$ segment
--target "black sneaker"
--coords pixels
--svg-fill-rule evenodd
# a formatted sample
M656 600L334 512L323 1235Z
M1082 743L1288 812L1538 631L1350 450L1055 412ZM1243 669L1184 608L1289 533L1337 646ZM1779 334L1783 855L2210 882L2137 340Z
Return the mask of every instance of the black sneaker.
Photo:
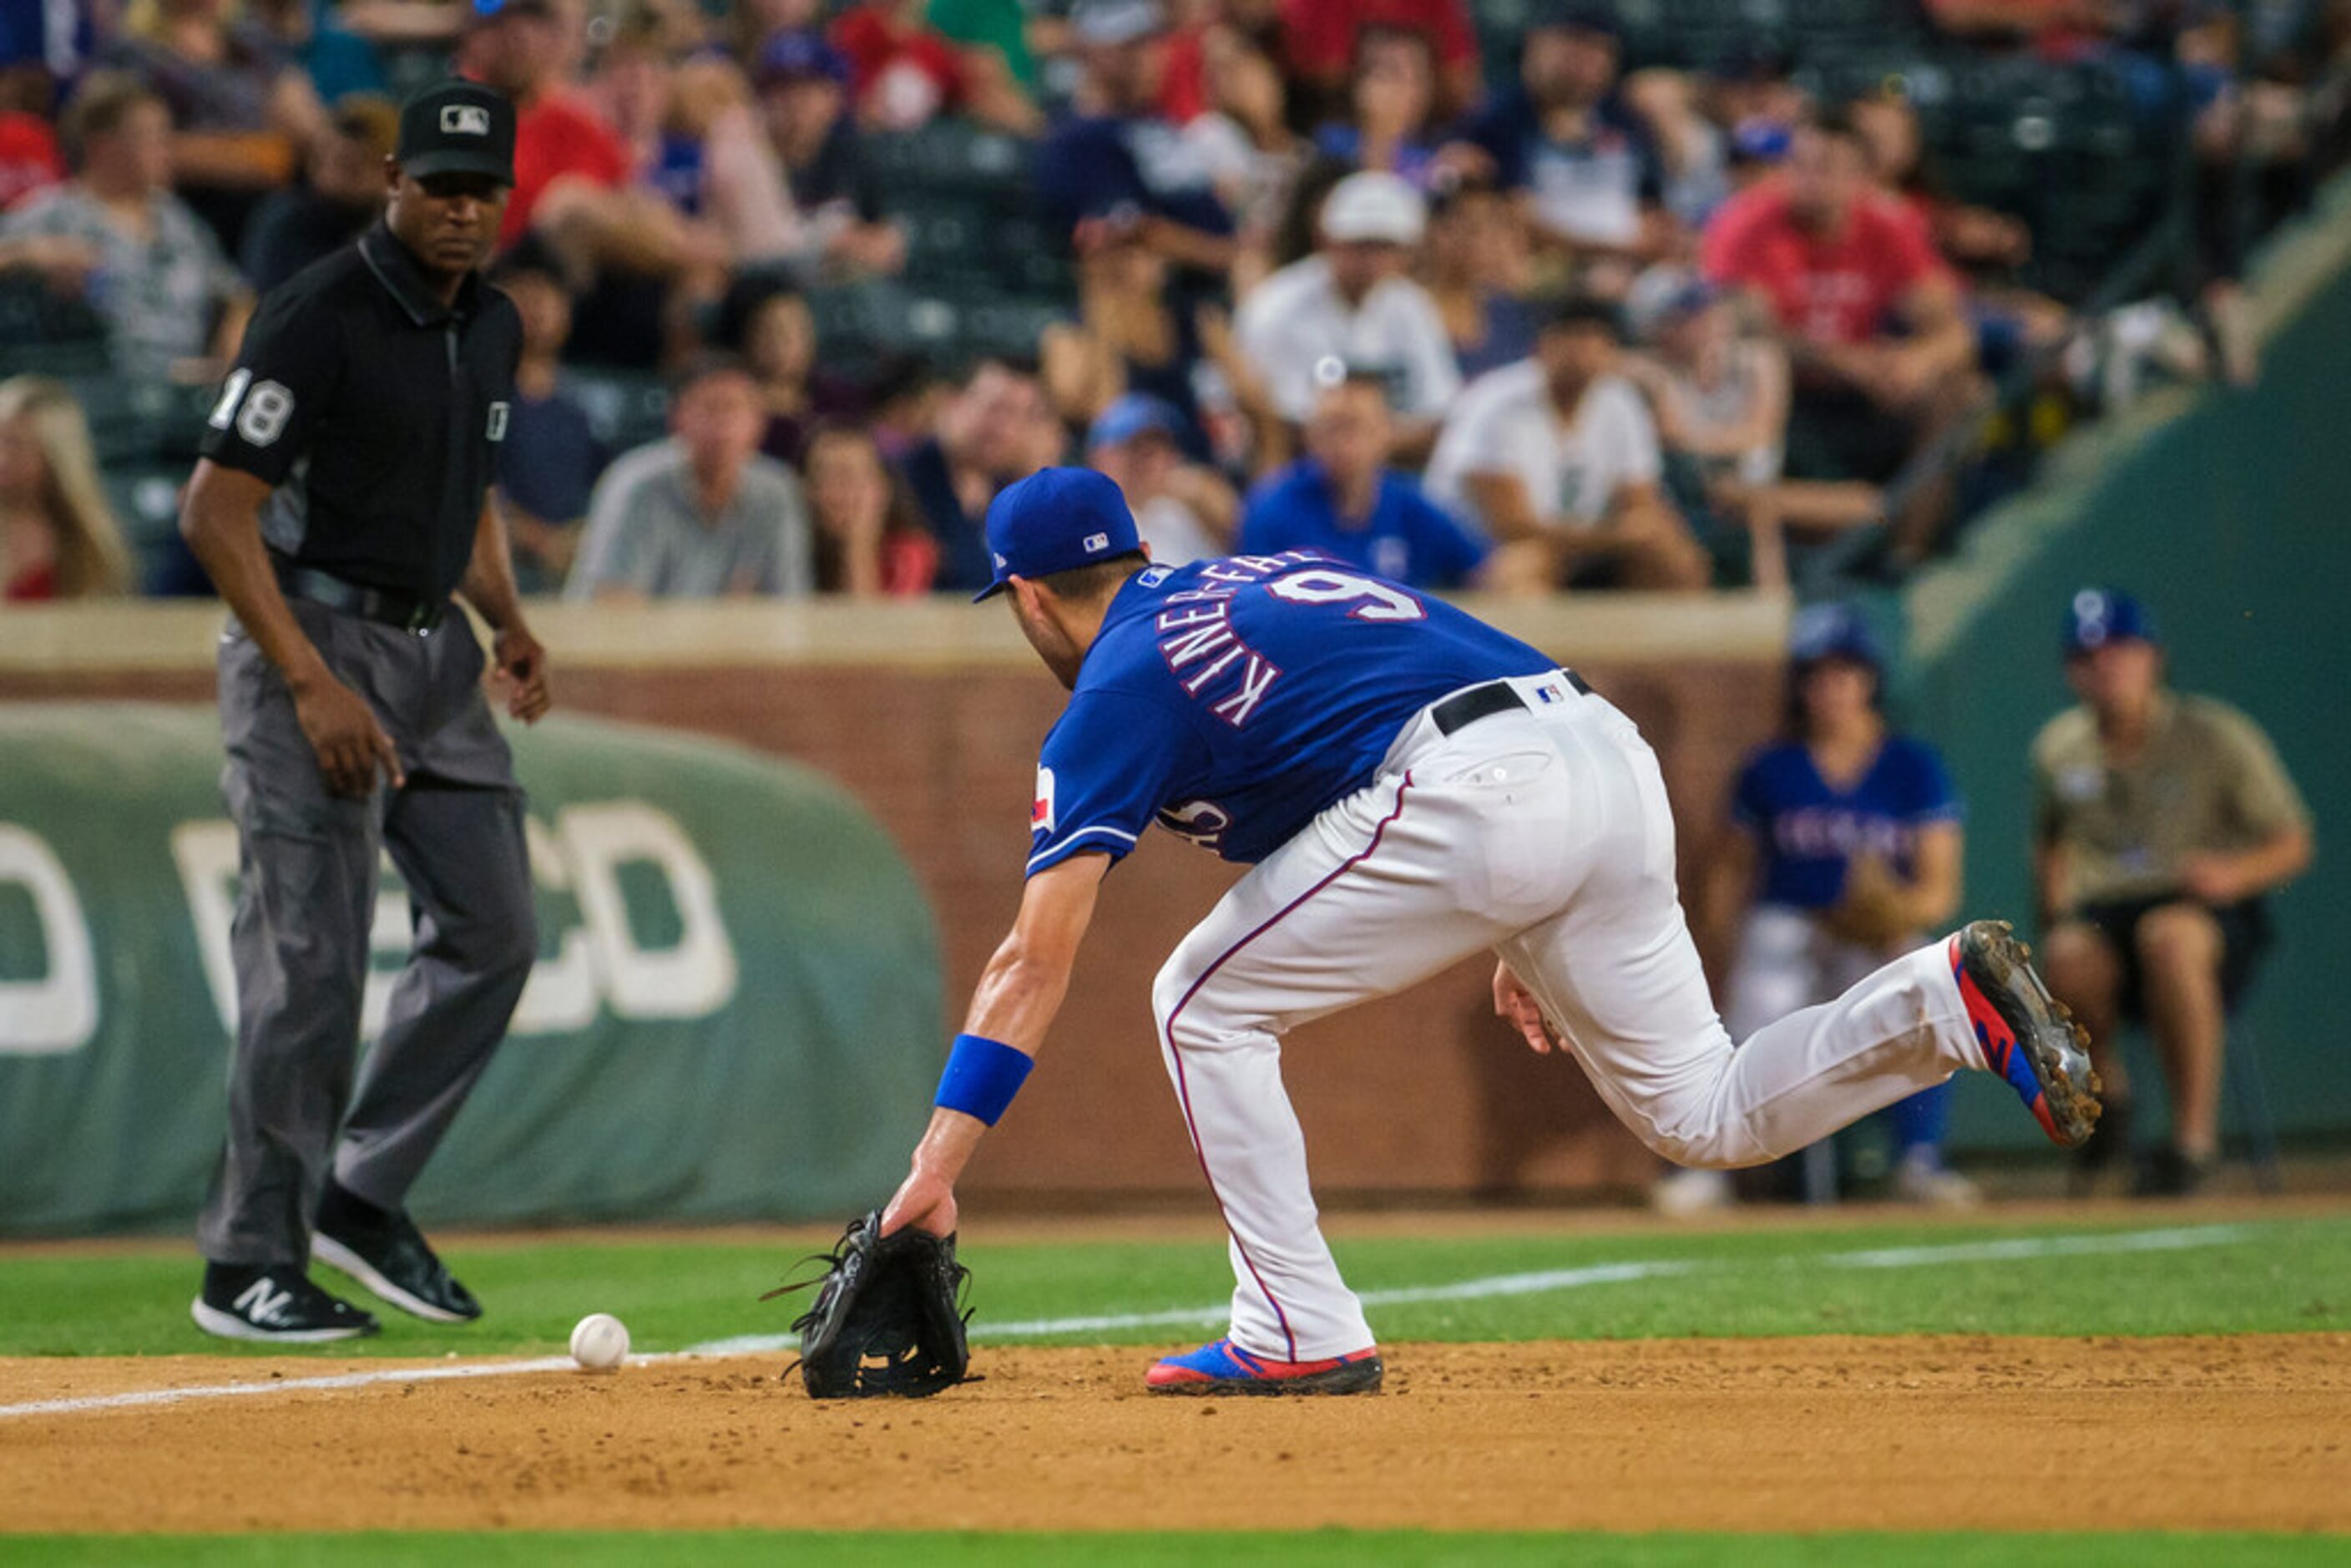
M2137 1169L2132 1191L2135 1197L2173 1198L2197 1196L2210 1182L2217 1162L2211 1155L2191 1155L2172 1145L2150 1150Z
M202 1291L192 1303L191 1315L200 1330L218 1337L254 1342L299 1343L323 1343L374 1335L381 1328L376 1319L313 1284L298 1265L238 1265L207 1262Z
M348 1192L330 1179L322 1196L312 1249L314 1258L352 1277L381 1300L415 1316L445 1324L470 1322L481 1317L483 1308L468 1291L449 1273L404 1210L384 1210Z

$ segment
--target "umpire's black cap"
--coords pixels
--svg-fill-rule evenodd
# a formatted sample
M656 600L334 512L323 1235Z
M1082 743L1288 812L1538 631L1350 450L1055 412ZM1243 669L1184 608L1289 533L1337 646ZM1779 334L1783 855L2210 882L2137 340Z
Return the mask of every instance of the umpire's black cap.
M517 117L511 101L502 93L477 83L453 78L426 87L409 98L401 109L395 162L413 179L451 172L481 175L509 186L513 184Z

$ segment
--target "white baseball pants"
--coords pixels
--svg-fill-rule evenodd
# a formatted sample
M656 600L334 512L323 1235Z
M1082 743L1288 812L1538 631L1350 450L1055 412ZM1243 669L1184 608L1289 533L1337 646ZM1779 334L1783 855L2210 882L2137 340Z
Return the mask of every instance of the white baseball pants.
M1715 1010L1677 897L1672 820L1658 764L1630 719L1552 674L1513 681L1528 706L1441 734L1426 712L1405 727L1373 783L1329 809L1234 886L1161 969L1153 996L1161 1040L1186 1126L1228 1229L1236 1281L1231 1336L1245 1350L1277 1360L1311 1360L1363 1350L1375 1339L1319 1230L1301 1129L1280 1077L1279 1039L1292 1027L1411 986L1484 948L1498 952L1541 1001L1606 1104L1655 1151L1679 1165L1729 1168L1772 1160L1965 1068L1984 1067L1941 942L1884 966L1838 998L1761 1028L1736 1051Z

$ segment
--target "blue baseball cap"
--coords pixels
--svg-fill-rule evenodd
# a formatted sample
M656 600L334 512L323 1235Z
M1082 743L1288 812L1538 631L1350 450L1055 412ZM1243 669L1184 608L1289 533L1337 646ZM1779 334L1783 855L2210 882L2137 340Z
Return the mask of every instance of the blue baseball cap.
M2065 657L2075 657L2117 642L2137 641L2159 646L2160 643L2153 616L2138 600L2127 593L2110 589L2094 587L2083 589L2072 597L2064 623L2062 638Z
M1182 414L1165 400L1146 392L1129 392L1121 395L1096 418L1088 431L1088 446L1120 445L1147 433L1157 433L1172 440L1180 440L1184 423Z
M1103 474L1086 468L1048 466L1005 488L991 502L985 523L994 577L989 585L973 597L976 603L1001 592L1013 576L1034 579L1086 566L1141 549L1136 524L1119 486Z
M1829 603L1808 607L1798 613L1792 625L1789 653L1792 664L1799 667L1829 659L1844 659L1882 673L1885 663L1884 650L1861 612L1850 605Z

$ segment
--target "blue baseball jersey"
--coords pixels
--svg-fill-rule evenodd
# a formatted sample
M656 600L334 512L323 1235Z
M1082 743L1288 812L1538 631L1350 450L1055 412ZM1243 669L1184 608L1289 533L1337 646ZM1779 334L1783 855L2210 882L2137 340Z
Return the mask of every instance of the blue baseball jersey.
M1556 661L1452 607L1307 551L1154 567L1131 579L1113 598L1099 637L1084 658L1069 706L1042 747L1032 820L1030 875L1082 851L1123 857L1153 821L1236 862L1261 861L1330 805L1369 782L1405 725L1426 706L1465 685L1556 669Z
M1366 569L1389 580L1417 587L1449 588L1463 582L1485 562L1491 547L1425 496L1415 480L1394 470L1381 474L1371 515L1357 525L1341 520L1334 495L1319 464L1304 458L1262 482L1249 496L1239 538L1243 554L1260 555L1308 549Z
M1836 789L1822 777L1804 745L1785 741L1762 748L1750 760L1738 779L1733 797L1733 819L1755 835L1761 852L1760 902L1803 909L1828 909L1840 902L1849 862L1857 853L1874 854L1904 877L1911 874L1917 833L1925 826L1960 819L1961 804L1939 754L1923 741L1890 736L1865 773L1847 789Z

